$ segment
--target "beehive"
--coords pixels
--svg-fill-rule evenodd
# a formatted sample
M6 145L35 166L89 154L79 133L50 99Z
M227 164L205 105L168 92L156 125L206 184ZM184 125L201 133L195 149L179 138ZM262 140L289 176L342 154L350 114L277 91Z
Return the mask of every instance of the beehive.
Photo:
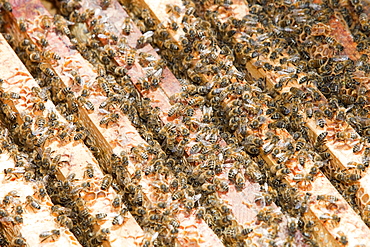
M369 4L364 1L248 1L112 0L9 1L1 0L1 114L1 171L0 246L294 246L368 246L370 242L369 219L369 146L368 94Z

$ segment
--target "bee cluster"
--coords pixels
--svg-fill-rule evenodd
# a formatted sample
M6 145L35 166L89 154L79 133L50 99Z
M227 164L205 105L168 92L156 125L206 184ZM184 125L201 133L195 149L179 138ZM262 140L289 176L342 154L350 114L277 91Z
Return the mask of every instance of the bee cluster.
M34 176L33 172L31 170L27 170L29 157L27 153L21 151L15 143L13 143L9 135L9 131L3 127L1 127L1 153L2 157L6 153L14 160L13 167L5 168L2 176L4 180L3 183L10 183L16 179L23 177L25 182L33 181L33 185L27 187L23 184L19 184L15 186L18 190L12 190L6 193L6 189L2 191L1 210L0 208L1 222L0 228L1 242L0 240L2 246L26 246L27 242L25 238L20 233L19 227L24 223L24 214L28 212L35 213L41 209L41 205L45 205L45 198L47 193L43 182L33 180ZM45 242L54 241L60 237L60 230L56 229L41 232L39 236L40 242ZM28 195L26 194L32 191L34 195ZM19 189L23 189L24 191L20 193ZM5 163L2 163L6 166L9 166Z
M181 4L166 4L165 9L169 19L161 23L137 0L122 2L131 16L121 20L119 36L112 23L107 22L101 13L111 7L112 1L101 0L95 10L82 6L82 0L55 0L56 12L55 16L41 15L32 26L36 42L25 35L32 24L23 19L12 17L12 6L4 0L1 5L3 35L38 83L36 87L18 92L1 92L1 120L8 130L12 141L2 141L2 148L15 157L17 168L4 170L7 176L41 184L37 197L28 196L26 206L38 210L38 202L47 192L53 203L52 212L60 226L70 230L83 246L99 246L109 239L110 230L106 228L96 229L97 222L107 219L105 213L91 215L81 194L97 186L100 192L112 187L118 193L111 206L120 211L112 220L112 225L123 225L129 211L148 236L144 238L142 246L176 246L181 223L176 216L179 212L193 213L198 221L205 221L226 246L244 246L260 233L264 236L254 244L277 246L292 246L300 237L306 245L318 246L316 222L305 218L311 204L316 203L323 209L318 221L335 227L341 222L337 196L322 194L313 197L310 188L322 171L342 195L362 217L366 224L370 224L370 210L363 210L358 201L359 180L365 175L370 160L368 107L368 87L364 78L370 71L368 60L369 23L361 1L340 2L327 0L320 3L301 1L245 1L249 12L238 18L232 1L193 1L183 0ZM94 155L105 175L98 186L88 181L94 178L94 166L87 164L84 183L77 183L73 173L63 180L57 177L62 158L44 145L55 139L62 143L82 140ZM146 143L133 146L128 152L107 153L91 130L82 119L82 112L93 113L97 111L103 115L98 123L99 128L110 129L126 116ZM49 49L48 34L51 30L68 39L72 50L76 50L95 68L97 76L90 82L76 68L66 72L67 77L73 82L71 87L66 86L53 66L65 60L64 56ZM227 204L220 195L228 193L231 187L242 193L249 181L260 184L260 191L254 202L262 206L257 210L255 223L247 226L240 224ZM167 97L172 107L167 111L155 106L148 95L162 88L166 65L181 83L181 91ZM335 34L330 25L333 17L344 18L356 45L357 56L346 55L346 47ZM341 145L360 157L360 161L349 161L342 168L332 165L333 153L327 145L335 143ZM26 107L36 118L24 114L19 116L12 103L23 97L27 99ZM53 241L61 235L60 230L54 229L40 234L40 241ZM348 245L346 234L338 232L335 239L342 245ZM158 47L161 59L146 50L149 43ZM143 33L133 44L134 23ZM145 73L135 79L131 73L139 65ZM0 230L0 245L8 246L8 240ZM56 106L57 113L46 107L51 100ZM148 186L155 195L151 199L144 188ZM265 76L256 76L252 69L262 71ZM98 105L92 98L97 95L102 99ZM20 237L15 246L25 246ZM289 218L284 226L279 226L285 217ZM280 235L285 231L288 237L283 240ZM134 171L129 171L130 164L135 164ZM313 137L312 128L317 135ZM276 209L275 204L283 210Z
M210 1L183 1L184 8L172 5L166 6L171 20L150 29L149 20L135 9L140 7L140 1L131 1L129 7L139 23L144 22L144 32L154 31L153 41L160 49L161 54L176 75L181 78L184 85L183 91L173 97L175 104L172 112L181 112L186 123L187 116L180 109L186 109L189 105L199 107L203 112L203 123L213 123L223 135L233 137L232 143L239 143L239 148L244 146L244 152L257 159L260 154L271 154L279 166L270 168L259 165L262 174L268 174L264 181L276 188L279 195L289 194L288 199L279 199L274 201L294 215L304 213L305 209L301 212L288 207L294 205L295 191L281 185L281 180L294 172L293 180L303 185L309 185L315 178L319 171L323 171L351 204L357 212L361 213L356 197L356 192L359 187L357 182L363 176L368 165L367 111L368 93L367 84L358 79L369 73L366 45L366 16L359 1L345 5L335 1L324 1L320 4L305 2L283 2L253 1L248 3L249 12L238 19L234 13L236 8L231 1L214 2ZM362 43L357 45L358 59L347 56L342 45L330 26L330 19L348 11L344 17L353 34L362 33ZM334 169L330 162L333 158L325 145L328 142L342 142L346 148L361 156L360 162L349 162L344 169ZM268 75L274 73L274 83L262 77L249 81L243 81L248 75L254 77L253 72L248 70L251 65L257 69L261 69ZM298 174L286 165L290 159L296 159L303 168L311 161L315 164L307 170L307 174ZM329 131L318 131L318 138L312 138L306 124L310 119L315 119L315 128ZM173 26L173 20L177 20L180 28L176 34L182 35L175 41L170 39L170 30L177 31ZM291 135L291 139L283 140L275 131L279 129L286 129ZM266 124L269 131L265 132L265 140L258 135ZM364 221L368 223L365 209L362 214ZM356 9L351 16L352 6ZM229 178L233 181L234 171ZM360 17L362 22L354 23ZM342 124L331 124L335 121ZM307 201L301 205L307 205Z

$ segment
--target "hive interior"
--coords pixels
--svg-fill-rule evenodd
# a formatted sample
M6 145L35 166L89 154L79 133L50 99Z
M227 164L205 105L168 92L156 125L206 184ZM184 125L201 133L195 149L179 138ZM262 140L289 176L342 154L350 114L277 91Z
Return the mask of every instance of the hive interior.
M366 1L182 1L177 1L122 0L120 4L112 0L87 1L23 2L1 0L2 35L25 67L5 73L6 65L4 61L0 114L3 152L9 154L15 168L4 170L4 189L11 180L42 186L51 200L49 211L58 228L35 233L42 244L52 244L60 238L58 230L72 233L82 246L112 246L115 238L132 238L135 245L151 246L206 245L212 242L227 246L263 245L290 246L331 244L332 246L366 244L369 220L367 178L370 155L369 142L369 94L367 77L370 71L368 60L370 25L368 20L369 6ZM31 214L30 207L36 210L40 191L21 201L16 194L4 199L0 209L6 219L0 222L0 246L24 246L28 240L20 234L23 223L16 221L15 207L20 203ZM138 230L135 236L121 235L117 229L124 226L133 217ZM27 69L34 79L16 80L20 76L28 76ZM39 7L28 11L23 7L25 3ZM69 144L77 150L70 156ZM54 213L57 207L64 208Z

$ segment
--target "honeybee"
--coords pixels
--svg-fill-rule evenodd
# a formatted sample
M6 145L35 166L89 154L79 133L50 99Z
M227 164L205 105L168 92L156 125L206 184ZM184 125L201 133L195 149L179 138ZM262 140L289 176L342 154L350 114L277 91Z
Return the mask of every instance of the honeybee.
M325 222L329 220L330 220L335 223L339 223L341 219L338 215L334 214L331 215L326 213L322 215L320 215L319 219Z
M14 121L16 118L16 112L14 112L8 104L2 104L2 106L1 107L3 112L9 120Z
M40 232L39 238L41 239L41 243L49 239L51 240L49 241L55 241L59 239L61 232L60 234L60 230L56 229L49 231L45 231L41 233Z
M13 245L11 246L27 246L27 243L25 238L18 236L20 237L15 237L12 242Z
M49 29L51 27L52 17L50 16L45 15L41 15L39 18L40 22L39 20L39 26L43 29Z
M129 35L132 30L132 28L131 19L128 17L127 16L124 20L122 27L122 30L125 35Z
M176 42L175 42L171 40L167 40L163 42L163 47L172 51L178 51L180 49Z
M353 153L358 153L362 151L364 147L364 145L360 142L358 143L356 143L353 147Z
M104 126L108 127L109 123L116 123L118 121L119 117L120 117L118 113L113 113L109 114L109 115L102 118L99 124L102 125L106 125Z
M4 174L8 177L9 175L9 180L12 175L16 177L17 178L19 177L17 176L25 173L25 168L23 167L16 167L14 168L8 168L4 169Z
M56 216L61 215L67 215L71 213L71 209L70 208L66 208L58 205L53 205L51 208L52 214Z
M238 173L235 178L235 186L237 190L242 190L245 186L245 179L243 174L242 173Z
M29 57L32 63L33 62L40 62L41 58L40 53L38 52L32 52L29 56Z
M35 176L34 173L35 172L30 171L26 171L23 176L26 182L33 181Z
M216 186L218 191L222 192L226 192L229 191L229 184L227 180L223 180L216 178L215 177L214 182Z
M7 12L12 12L12 6L8 1L4 0L2 2L2 8Z
M144 20L144 22L149 29L155 26L155 24L154 20L151 16L150 11L147 9L142 9L141 14L141 16Z
M94 111L95 107L92 103L92 102L88 100L84 97L82 96L78 96L77 99L82 105L83 103L83 107L87 110L90 111Z
M185 194L184 190L179 190L177 191L172 194L172 200L180 200L184 198L185 198Z
M104 10L106 10L109 6L110 4L111 6L111 0L100 0L100 7Z
M346 235L341 231L339 231L338 234L339 236L336 237L336 241L337 239L341 244L346 245L348 244L348 240Z
M24 211L22 205L20 204L18 204L14 206L14 210L16 214L22 215Z
M20 215L16 215L12 216L12 217L16 223L17 224L23 224L23 217Z
M104 77L100 76L98 77L97 78L97 82L102 89L106 94L106 96L109 96L110 92L110 87L107 80Z
M119 214L113 218L112 223L112 225L121 225L123 224L125 219L124 215L122 215L121 213Z
M109 188L111 184L113 179L111 175L110 174L106 174L102 180L101 187L100 186L101 190L108 190L108 188Z
M64 17L58 14L57 13L54 17L54 22L56 29L64 34L64 35L69 36L71 35L70 29L69 29L67 20L64 19Z
M128 211L128 210L125 206L119 213L118 215L113 218L112 224L115 225L122 225L124 223L125 217Z
M119 195L117 195L114 199L112 203L112 205L114 208L118 208L120 207L122 203L121 202L121 196Z
M17 193L17 191L13 190L6 194L2 202L4 205L8 205L14 201L15 197L19 197Z
M106 71L105 67L101 64L97 64L97 69L98 79L99 77L104 78L106 75Z
M128 66L132 66L134 64L136 55L136 50L132 49L129 49L126 54L125 59L125 61Z
M26 32L27 30L27 24L25 20L23 19L25 18L20 18L18 21L18 25L20 29L21 32Z
M54 71L51 69L49 64L45 63L40 63L39 66L39 68L41 71L42 72L46 75L50 77L54 77L55 75Z
M346 142L349 141L353 141L357 139L358 137L358 135L357 134L353 132L344 131L340 131L335 134L335 137L337 140Z
M175 31L177 31L179 27L177 20L171 16L169 19L168 25L169 23L169 28L170 28Z
M60 60L61 58L56 52L48 51L43 51L41 54L43 57L47 59Z
M350 184L361 179L361 170L355 169L357 170L339 170L334 173L334 178L345 183Z
M364 12L362 12L359 16L359 20L361 27L362 30L366 32L370 30L370 26L368 17L366 13Z
M80 131L74 136L74 140L76 141L80 140L84 140L88 135L88 131L86 130L82 130Z
M145 32L137 41L136 48L137 49L143 48L146 44L151 42L153 41L153 37L154 33L153 31L149 31Z
M206 213L206 209L203 207L198 207L195 215L198 220L204 219L204 217Z
M93 178L94 176L94 168L92 164L90 163L88 163L86 167L86 169L84 173L84 176L88 178Z
M26 197L27 202L26 205L30 207L33 210L40 210L41 208L40 204L31 196L30 195Z
M151 54L144 52L140 52L139 55L139 62L142 67L150 67L149 65L152 63L157 61L157 58L155 57Z
M39 129L43 129L44 128L46 123L46 119L44 117L40 116L38 117L37 118L35 123Z
M106 45L105 44L103 53L107 55L110 58L114 58L116 56L116 52L112 46L110 45Z
M325 142L325 138L327 137L328 133L329 132L325 131L321 133L317 136L316 141L318 144L324 144Z
M65 215L59 215L57 218L57 220L62 227L67 227L68 229L72 229L73 227L73 222L70 218Z
M114 70L114 74L119 76L123 76L127 74L127 69L121 66L117 66Z
M47 194L46 189L43 184L44 183L38 182L35 187L36 190L35 195L39 198L37 199L43 200Z
M173 15L178 18L178 16L179 18L181 13L181 9L178 5L172 4L166 4L165 9L166 7L166 13Z
M316 121L316 125L320 127L320 128L324 128L325 124L326 126L326 121L323 117L321 111L317 110L314 111L314 116Z
M107 213L99 213L97 214L96 214L95 218L98 220L102 220L107 217Z
M144 207L140 206L136 207L132 213L133 214L138 216L141 217L147 214L147 212Z
M335 203L339 200L338 198L332 195L318 195L316 199L319 201L323 201L331 203L335 204L333 203Z
M205 104L206 100L203 96L196 96L192 98L191 98L188 103L191 106L197 106L201 107Z
M175 103L170 109L168 112L168 116L171 117L176 116L180 113L183 108L183 104L181 103Z
M305 174L307 175L301 174L297 174L293 176L292 179L294 181L297 183L304 183L302 184L306 185L313 181L314 179L314 177L310 174Z
M347 168L352 169L356 169L363 172L365 171L366 165L361 163L354 162L352 161L353 162L348 162L346 165Z
M144 90L149 90L151 85L149 81L146 77L139 77L137 83L137 85L140 85L141 89Z
M325 39L326 43L330 45L335 48L337 49L335 50L342 51L343 51L343 47L344 48L335 38L328 36L326 36Z

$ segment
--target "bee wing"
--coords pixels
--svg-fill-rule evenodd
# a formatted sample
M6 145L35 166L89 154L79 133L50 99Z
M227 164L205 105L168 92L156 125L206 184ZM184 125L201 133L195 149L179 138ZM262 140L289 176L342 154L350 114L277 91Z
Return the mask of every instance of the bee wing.
M197 201L202 197L202 194L198 194L193 196L193 200L196 202Z
M154 32L152 31L148 31L143 34L143 35L146 39L149 38L154 35Z
M104 34L98 34L97 37L103 39L107 39L110 37Z
M14 169L13 173L21 174L25 173L25 167L15 167L15 171Z
M146 73L147 74L150 76L152 76L154 73L154 67L144 67L143 69Z
M41 232L39 236L41 237L39 238L45 238L50 236L53 234L49 231L44 231L42 232Z
M0 222L5 222L3 223L8 222L13 222L14 221L13 217L9 216L8 217L4 217L0 219Z
M146 60L150 62L155 61L159 60L158 59L151 55L147 56L146 55L145 60Z
M159 233L160 232L155 232L152 237L152 240L154 240L158 237Z
M75 25L75 22L73 22L66 20L67 25Z
M110 112L104 109L100 109L99 107L98 111L99 109L99 113L106 115L106 114L110 114Z
M157 69L159 70L154 71L153 76L156 77L161 77L163 72L163 69L161 68Z

